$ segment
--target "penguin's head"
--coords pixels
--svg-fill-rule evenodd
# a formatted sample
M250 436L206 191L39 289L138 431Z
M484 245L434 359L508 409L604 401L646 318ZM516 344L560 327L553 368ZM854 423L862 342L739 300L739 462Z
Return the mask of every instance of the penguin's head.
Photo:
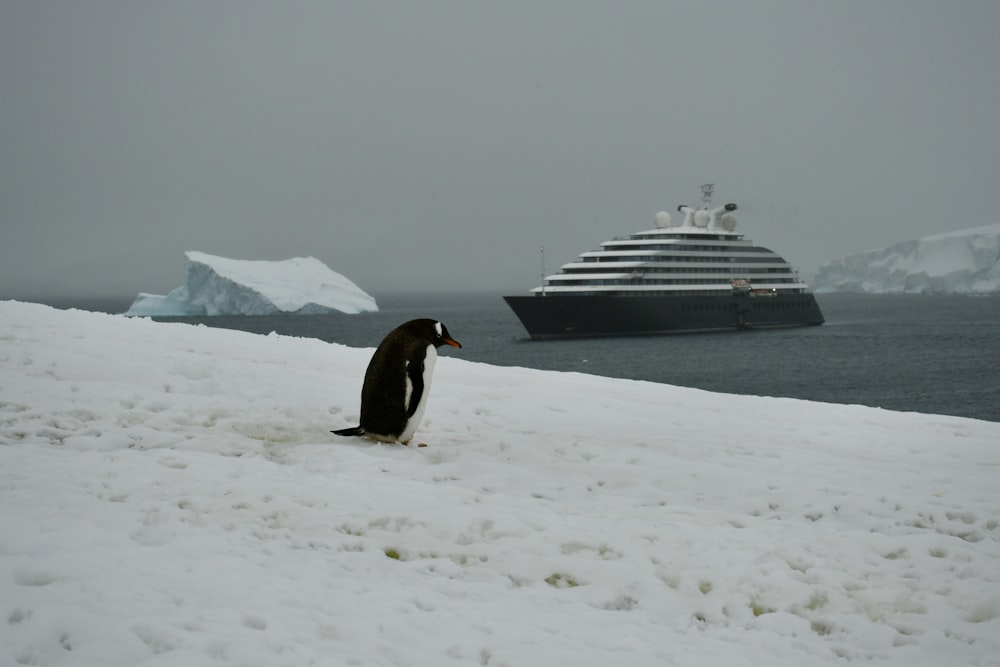
M440 347L446 344L460 349L462 345L452 338L446 326L441 322L431 319L416 319L401 325L416 334L426 339L436 347Z

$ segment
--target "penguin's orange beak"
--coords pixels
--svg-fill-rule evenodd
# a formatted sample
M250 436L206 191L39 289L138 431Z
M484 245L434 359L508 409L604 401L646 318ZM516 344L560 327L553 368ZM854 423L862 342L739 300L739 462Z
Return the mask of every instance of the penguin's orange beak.
M459 343L453 339L449 338L445 338L443 342L447 344L456 348L462 348L461 344Z

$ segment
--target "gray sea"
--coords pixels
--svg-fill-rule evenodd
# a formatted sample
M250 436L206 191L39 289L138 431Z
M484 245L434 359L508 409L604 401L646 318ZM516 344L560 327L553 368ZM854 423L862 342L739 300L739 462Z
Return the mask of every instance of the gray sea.
M826 319L826 325L789 329L570 340L532 341L498 294L442 294L434 295L377 295L379 313L348 315L184 318L166 319L266 334L272 332L293 336L311 337L356 347L375 347L385 333L404 321L419 317L441 319L464 348L442 348L442 354L491 364L586 373L672 384L726 393L786 397L1000 421L1000 296L979 297L948 295L816 295Z

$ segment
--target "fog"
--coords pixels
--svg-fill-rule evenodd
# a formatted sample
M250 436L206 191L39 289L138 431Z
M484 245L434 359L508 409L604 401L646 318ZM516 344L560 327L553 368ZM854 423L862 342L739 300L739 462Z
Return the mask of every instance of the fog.
M550 272L613 236L653 227L654 213L700 202L700 183L715 182L715 203L737 202L739 230L788 259L808 279L824 261L922 236L992 223L992 196L1000 175L1000 39L1000 4L993 2L661 2L256 2L0 1L0 299L130 297L141 291L164 293L183 283L185 249L250 260L313 255L370 293L449 290L523 293L539 283L541 246Z

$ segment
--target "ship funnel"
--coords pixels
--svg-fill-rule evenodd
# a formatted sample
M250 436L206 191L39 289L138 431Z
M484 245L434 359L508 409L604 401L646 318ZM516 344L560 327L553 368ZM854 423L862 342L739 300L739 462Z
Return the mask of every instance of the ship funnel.
M735 218L729 213L737 209L737 204L732 203L709 210L709 227L714 228L724 228L731 231L732 230L727 223L735 227Z
M684 218L682 226L689 227L694 226L694 215L696 211L692 208L685 205L678 206L678 211L684 214Z

